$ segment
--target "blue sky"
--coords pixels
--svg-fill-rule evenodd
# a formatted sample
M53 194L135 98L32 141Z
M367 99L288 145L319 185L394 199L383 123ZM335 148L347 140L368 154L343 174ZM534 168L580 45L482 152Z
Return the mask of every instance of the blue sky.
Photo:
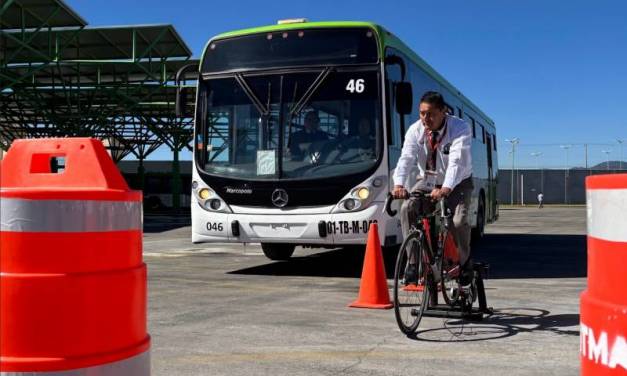
M282 18L305 17L312 21L333 20L357 20L374 21L386 27L398 36L496 121L499 141L499 162L503 168L511 165L507 138L518 137L521 141L517 158L522 166L535 166L536 161L529 153L542 152L540 164L550 167L560 167L566 163L566 152L559 145L572 145L568 152L569 165L584 165L584 143L589 143L588 156L590 166L604 161L608 150L610 159L618 160L621 153L616 138L627 139L627 1L535 1L492 0L480 1L352 1L330 0L304 1L208 1L186 0L171 1L119 0L66 0L91 26L110 25L164 23L173 24L195 54L199 56L207 40L214 35L226 31L275 23ZM159 150L151 159L168 159L168 153ZM623 150L627 160L627 145Z

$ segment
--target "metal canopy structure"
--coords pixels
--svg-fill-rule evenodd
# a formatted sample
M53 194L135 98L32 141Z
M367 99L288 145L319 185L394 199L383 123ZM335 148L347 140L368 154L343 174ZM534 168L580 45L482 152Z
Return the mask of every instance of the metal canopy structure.
M184 148L191 148L193 126L191 118L179 118L175 116L175 74L182 66L198 62L191 59L192 53L172 25L137 25L113 27L89 27L83 19L61 0L3 0L0 9L0 148L6 149L15 138L44 137L87 136L103 139L117 161L132 154L139 160L140 187L143 187L143 160L160 146L165 145L173 151L174 205L178 206L180 179L178 175L178 154Z
M121 59L136 61L143 58L164 59L179 57L186 58L191 56L191 52L181 39L173 27L169 25L141 25L137 26L91 27L75 27L53 28L42 33L39 29L5 30L6 42L3 48L11 63L29 63L40 60L47 61L51 60L74 61L115 61Z
M40 28L40 26L59 27L71 26L82 27L88 25L85 21L62 1L52 2L48 0L23 0L16 2L9 0L5 0L0 7L0 11L3 11L3 16L0 20L0 29Z

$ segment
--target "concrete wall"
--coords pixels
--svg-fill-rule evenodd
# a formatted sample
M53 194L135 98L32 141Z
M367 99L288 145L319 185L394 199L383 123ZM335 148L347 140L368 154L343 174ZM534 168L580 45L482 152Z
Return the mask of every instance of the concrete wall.
M541 170L534 169L530 170L515 170L514 197L514 204L521 204L521 175L523 183L523 199L525 204L537 204L537 194L542 190L544 194L544 203L549 204L585 204L586 200L585 193L585 177L591 175L621 173L627 173L627 171L613 170L595 170L579 169L563 170L547 169ZM498 176L498 181L497 196L500 204L511 204L511 170L505 169L500 169Z

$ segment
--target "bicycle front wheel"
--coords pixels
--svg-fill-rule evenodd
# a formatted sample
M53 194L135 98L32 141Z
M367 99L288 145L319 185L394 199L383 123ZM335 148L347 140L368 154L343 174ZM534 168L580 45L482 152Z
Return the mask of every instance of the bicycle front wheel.
M401 246L398 252L395 269L393 298L394 296L394 308L396 320L399 327L402 332L407 335L413 334L416 330L419 324L424 311L428 302L429 291L427 259L425 254L424 239L421 231L415 231L410 233ZM411 272L414 267L415 273Z

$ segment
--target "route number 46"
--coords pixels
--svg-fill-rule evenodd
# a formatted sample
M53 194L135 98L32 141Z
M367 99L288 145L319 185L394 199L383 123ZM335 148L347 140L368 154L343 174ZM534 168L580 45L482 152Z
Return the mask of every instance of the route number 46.
M365 84L364 79L350 79L346 87L346 90L352 93L363 93L365 89Z

